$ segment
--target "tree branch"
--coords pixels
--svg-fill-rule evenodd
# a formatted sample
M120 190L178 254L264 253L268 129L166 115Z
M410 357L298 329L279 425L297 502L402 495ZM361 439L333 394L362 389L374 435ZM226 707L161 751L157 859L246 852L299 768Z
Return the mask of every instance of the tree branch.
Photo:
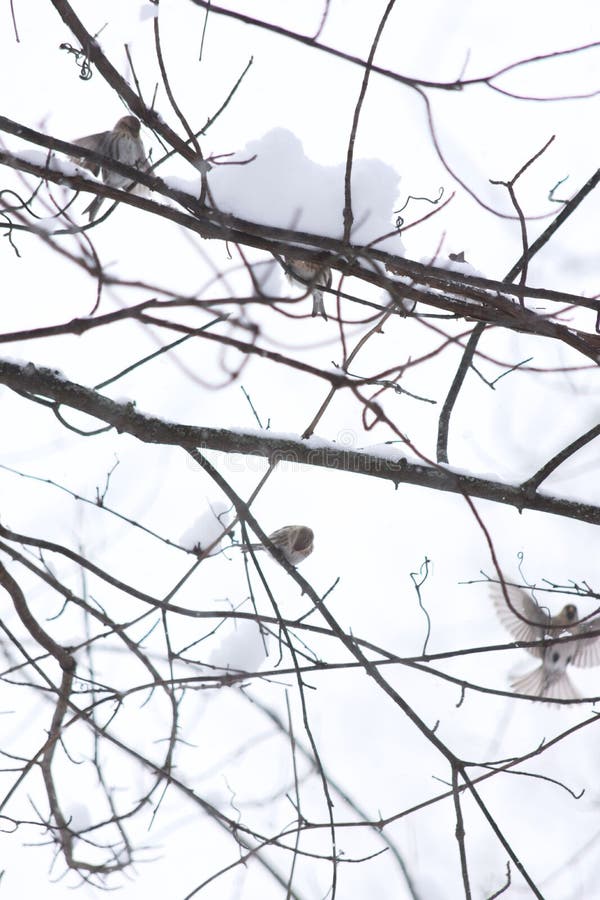
M519 510L530 509L575 519L592 524L600 524L600 506L561 498L537 492L528 492L517 486L409 461L400 454L391 460L386 446L385 455L346 449L319 439L305 441L270 432L235 431L165 422L159 418L137 412L133 404L118 403L90 389L68 380L53 370L35 367L31 362L25 365L0 359L0 382L17 391L39 395L91 415L115 427L118 432L129 434L144 442L179 446L183 448L201 447L226 452L247 454L266 458L272 461L290 461L388 480L394 484L409 483L436 490L485 499L513 506Z

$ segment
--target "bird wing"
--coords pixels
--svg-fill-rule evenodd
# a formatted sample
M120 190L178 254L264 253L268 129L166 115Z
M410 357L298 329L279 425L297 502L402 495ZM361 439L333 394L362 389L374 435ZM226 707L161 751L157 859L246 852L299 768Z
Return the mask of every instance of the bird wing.
M591 667L600 665L600 637L596 637L582 640L576 640L576 647L571 661L573 665L580 667ZM576 625L572 630L574 637L594 631L600 630L600 616L597 616L581 624Z
M86 149L101 153L106 154L107 139L111 134L111 132L103 132L78 138L71 142ZM91 161L78 157L74 156L70 158L75 162L91 171L94 175L98 176L100 172L100 165Z
M530 641L542 639L545 635L545 631L551 619L549 613L544 610L524 591L516 586L506 585L506 589L511 606L507 604L502 588L499 584L493 584L490 588L490 592L498 617L501 622L517 641ZM544 654L544 647L530 647L526 648L532 655L543 658ZM512 606L519 615L516 615L510 607Z
M141 146L140 155L136 167L143 172L148 172L152 168L152 164L146 153L143 143L142 144L140 140L140 148Z
M284 255L284 268L289 277L300 283L314 288L315 284L322 285L329 288L332 282L332 275L331 270L328 266L302 259L293 259Z
M281 547L287 546L290 542L290 535L292 534L292 530L298 526L285 526L276 530L268 535L269 540L276 546Z

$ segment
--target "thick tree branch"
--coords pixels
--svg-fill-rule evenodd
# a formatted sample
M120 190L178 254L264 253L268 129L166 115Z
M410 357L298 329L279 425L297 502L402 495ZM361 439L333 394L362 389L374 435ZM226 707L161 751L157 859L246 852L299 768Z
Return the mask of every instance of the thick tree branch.
M343 241L308 232L279 228L250 221L203 205L192 195L169 186L160 178L137 170L95 152L44 134L0 115L0 129L44 148L94 161L147 187L184 207L188 213L156 203L149 199L112 188L100 182L78 175L71 175L52 167L52 160L44 166L22 159L14 152L0 151L0 163L55 183L71 187L75 190L87 190L161 215L198 233L203 237L230 240L281 255L311 260L337 269L346 275L355 277L425 303L448 302L439 292L446 292L465 299L464 314L476 319L481 312L479 306L503 313L513 319L512 326L529 331L528 321L547 322L547 317L517 307L515 300L547 301L584 307L600 314L600 300L543 288L510 284L507 280L501 281L463 274L423 264L367 246L345 245ZM432 289L431 297L410 293L410 286L360 264L362 259L379 262L390 272ZM330 257L317 252L329 251ZM600 339L595 345L600 350Z
M179 446L183 448L201 447L226 452L247 454L266 458L272 461L290 461L388 480L397 485L406 483L511 505L520 511L528 509L576 519L592 524L600 524L600 506L569 500L538 492L523 491L520 487L453 471L440 466L436 467L410 462L400 454L391 460L387 448L385 455L345 449L318 439L305 441L269 432L235 431L165 422L159 418L136 412L134 404L118 403L90 389L65 379L60 373L32 365L0 360L0 382L14 390L44 397L91 415L116 428L117 432L129 434L144 442Z
M316 260L323 265L323 254L315 250L298 249L294 244L301 243L330 250L332 254L327 263L345 274L382 288L394 299L408 298L470 319L558 340L590 359L597 365L600 352L600 336L570 328L519 305L509 299L510 295L583 306L600 312L600 304L597 300L541 289L522 289L486 279L461 276L368 248L350 247L350 257L344 256L349 250L342 242L312 234L265 226L205 208L190 195L166 187L161 180L138 172L139 183L152 183L156 191L164 194L195 214L190 215L172 207L91 181L78 175L70 176L61 171L34 164L0 150L0 163L79 190L93 188L93 192L159 215L207 238L226 240L268 251L273 254ZM383 264L396 274L401 274L411 281L427 285L427 289L416 288L360 264L361 256ZM35 142L47 147L56 144L63 152L77 152L76 146L42 136ZM135 169L114 163L115 168L135 178ZM9 223L2 224L5 229L20 228ZM4 125L0 116L0 131ZM30 230L36 232L36 226L32 225Z

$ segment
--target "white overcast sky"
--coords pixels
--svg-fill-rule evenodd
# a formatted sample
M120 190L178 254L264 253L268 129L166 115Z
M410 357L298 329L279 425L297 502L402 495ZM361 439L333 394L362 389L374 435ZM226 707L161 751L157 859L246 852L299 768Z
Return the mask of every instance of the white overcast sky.
M327 603L342 626L399 654L418 655L426 629L410 577L428 556L433 568L423 594L432 621L431 652L508 640L482 587L460 585L493 570L484 536L462 498L309 467L280 466L252 508L267 532L291 521L313 526L317 546L301 570L320 592L342 578ZM166 63L176 97L195 129L215 113L251 56L254 63L228 109L202 141L204 155L284 148L298 154L300 177L287 186L313 231L328 233L330 208L314 185L341 172L363 69L266 32L212 14L198 62L205 13L186 0L161 0L160 21ZM508 179L555 134L555 141L519 185L519 198L530 216L557 212L547 192L568 175L558 195L571 196L598 167L599 99L534 103L508 98L479 86L459 92L429 92L440 146L448 165L484 202L502 214L512 212L505 193L488 179ZM501 279L521 254L518 223L492 214L470 198L442 164L431 143L422 100L411 89L373 75L360 121L355 155L365 209L389 218L409 197L458 193L445 212L402 237L406 255L419 260L461 251L484 276ZM143 446L113 433L86 441L61 428L48 411L2 389L3 465L55 480L92 499L118 457L108 497L113 507L176 542L220 495L180 450ZM482 76L518 60L600 40L600 8L592 2L429 2L395 5L375 61L405 75L435 81ZM326 766L373 817L391 814L436 793L449 772L443 761L362 674L343 672L311 678L310 713ZM509 480L525 478L555 451L598 421L597 383L586 373L507 376L493 393L471 373L456 410L450 438L450 462L460 468ZM209 344L192 343L105 389L108 397L134 399L141 410L191 424L256 429L241 383L274 431L301 434L325 397L326 387L254 357L240 381L221 389L229 356ZM49 2L13 0L21 43L15 41L7 3L0 15L0 47L4 80L2 115L66 140L109 128L126 110L97 72L85 83L60 43L74 41ZM495 779L482 793L540 884L593 837L597 824L599 738L588 728L534 767L588 793L577 804L567 792L546 782ZM92 558L142 588L164 595L190 563L188 558L74 503L67 495L0 470L1 522L19 531L83 548ZM234 690L194 696L183 714L190 746L181 749L181 768L198 774L197 790L233 815L231 796L257 806L256 821L266 832L278 827L258 802L285 782L290 748L284 742L260 745L240 762L218 767L233 749L269 728ZM468 759L496 759L526 751L589 714L589 708L555 710L469 692L459 709L460 692L444 682L401 668L388 671L390 681L453 749ZM123 205L92 236L104 262L124 277L197 293L220 271L229 271L232 289L248 294L249 286L222 244L184 235L169 223ZM236 854L232 841L171 793L149 833L149 814L136 835L153 849L120 896L179 898ZM526 579L600 583L596 532L592 527L480 502L480 511L507 575L516 576L521 552ZM2 332L59 322L90 313L96 283L42 248L35 237L19 234L20 259L2 240ZM1 354L59 368L72 380L93 386L173 338L129 324L88 335L6 345ZM451 804L400 821L389 832L401 848L426 900L453 900L461 892ZM530 268L529 283L591 296L599 292L598 201L592 196ZM147 100L157 78L148 2L115 0L94 5L80 0L72 5L122 74L130 75L122 44L127 41ZM402 385L437 402L433 407L403 396L388 399L390 412L420 451L434 457L437 415L460 356L452 351L408 373ZM508 91L545 98L600 89L600 51L596 49L515 70L497 83ZM57 900L73 896L74 876L49 884L50 849L21 846L39 840L39 832L24 828L3 840L4 889L8 900L37 896ZM309 318L298 322L257 312L266 345L323 367L341 361L336 325ZM385 5L382 1L332 0L322 42L365 58ZM234 553L207 560L181 594L182 605L238 604L247 594L241 558ZM464 801L475 898L487 896L502 885L506 857L469 801ZM342 866L339 900L408 897L391 853L360 865ZM407 321L367 347L354 366L359 376L428 351L432 335ZM582 361L539 340L498 332L487 339L486 352L510 365L533 355L535 367L571 365ZM317 435L359 448L390 439L383 431L364 432L353 398L341 393L317 428ZM224 6L309 34L319 26L322 2L223 2ZM592 444L547 483L558 493L600 503L597 450ZM441 667L453 674L506 690L508 670L533 664L523 652L455 660ZM218 881L199 895L208 900L284 896L255 866ZM12 697L0 705L7 746L42 739L49 708L33 693L26 733ZM552 900L595 896L598 853L592 848L573 871L553 878L545 889ZM248 496L266 468L263 460L224 459L209 453L242 495ZM284 614L299 615L310 603L273 563L265 563ZM348 829L339 842L348 856L366 855L382 848L373 832ZM159 721L131 702L130 738L147 730L148 746L164 737ZM302 864L300 880L306 899L325 896L329 872ZM285 708L281 684L258 682L246 693L281 711ZM112 769L116 783L144 788L148 778L119 758ZM101 312L144 299L147 291L105 291ZM242 169L215 172L215 184L230 199ZM189 182L198 173L177 159L158 173ZM275 222L283 201L281 188L262 203L263 220ZM599 694L595 670L575 673L580 689ZM306 816L324 820L323 796L313 790ZM216 659L231 629L206 641L206 655ZM58 600L32 589L47 617L57 613ZM83 777L70 785L73 809L89 789ZM165 120L178 127L161 87L157 105ZM404 214L410 221L430 210L416 202ZM260 216L260 196L237 207ZM16 183L9 169L1 169L0 188ZM330 643L314 641L315 652L336 655ZM161 151L150 133L142 132L156 159ZM501 373L493 363L481 362L490 379ZM83 885L79 896L97 898L101 893ZM279 274L273 283L283 293L291 289ZM508 897L527 897L516 881ZM529 223L534 237L549 219ZM20 808L24 818L31 814L24 792ZM24 145L4 136L11 150ZM286 176L273 162L273 178ZM252 187L252 168L242 174Z

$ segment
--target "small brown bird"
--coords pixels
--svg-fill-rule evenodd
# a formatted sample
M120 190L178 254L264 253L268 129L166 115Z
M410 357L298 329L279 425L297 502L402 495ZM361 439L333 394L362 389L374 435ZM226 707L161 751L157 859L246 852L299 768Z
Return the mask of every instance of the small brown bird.
M499 619L517 641L532 641L559 637L570 633L575 640L546 646L523 648L543 661L541 665L522 676L511 680L511 685L515 692L529 694L542 698L565 699L576 699L581 697L567 674L567 666L592 667L600 664L600 637L582 640L576 638L600 627L600 615L580 624L577 607L573 604L567 604L556 616L551 616L549 610L541 606L521 588L506 585L509 600L515 612L508 606L500 585L493 585L490 591Z
M327 288L331 288L332 276L330 268L311 261L300 259L293 259L284 255L285 271L290 279L310 288L313 299L312 317L320 315L327 320L322 291L318 288L319 283Z
M314 546L314 533L309 527L300 525L290 525L280 528L269 535L269 539L283 554L286 559L291 565L296 566L312 553ZM261 543L242 545L241 551L246 552L250 550L268 550L269 548Z
M73 143L107 156L119 162L136 168L142 171L147 171L149 167L143 143L140 137L140 121L134 116L125 116L118 121L112 130L90 135L76 139ZM129 187L134 183L130 179L98 164L81 158L73 157L74 161L90 170L97 176L101 173L104 183L112 187L121 188ZM99 210L104 198L96 196L84 211L89 213L89 218L92 222Z

